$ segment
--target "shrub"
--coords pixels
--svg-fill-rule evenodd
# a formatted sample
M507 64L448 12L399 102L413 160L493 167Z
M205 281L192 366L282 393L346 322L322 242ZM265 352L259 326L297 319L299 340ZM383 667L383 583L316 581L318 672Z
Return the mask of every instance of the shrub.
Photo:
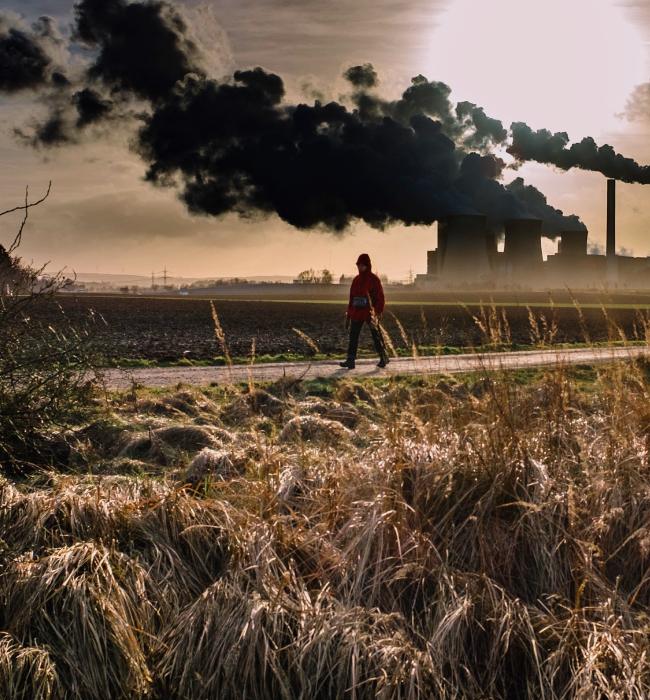
M79 413L88 406L90 382L97 354L92 342L91 331L95 320L91 315L86 324L72 325L57 305L55 296L66 283L60 274L46 280L42 278L43 271L26 268L15 254L30 208L41 202L29 203L26 197L23 220L18 235L7 250L0 245L0 370L0 467L17 468L26 461L57 459L57 450L47 436L48 429L64 427L79 417ZM55 321L40 321L38 313L48 306L58 310Z

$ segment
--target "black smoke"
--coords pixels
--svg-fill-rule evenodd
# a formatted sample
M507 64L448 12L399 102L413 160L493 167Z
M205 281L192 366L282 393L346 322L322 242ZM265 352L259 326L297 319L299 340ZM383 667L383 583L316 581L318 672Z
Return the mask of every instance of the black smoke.
M564 231L586 230L584 223L575 215L566 216L562 211L553 207L549 204L545 195L532 185L527 185L522 178L518 177L506 186L509 193L515 196L517 200L531 217L542 219L542 232L547 236L551 237Z
M431 81L421 74L413 78L410 85L398 100L387 101L371 90L378 84L377 74L371 64L349 68L343 75L354 86L353 102L361 114L367 118L386 116L405 124L415 115L423 114L439 121L445 133L464 149L475 150L485 153L502 144L507 140L508 132L501 121L488 116L482 108L470 102L461 102L454 106L451 97L451 87L441 81Z
M140 133L140 152L150 164L148 179L158 183L174 182L180 174L183 199L193 212L217 215L231 211L246 215L256 211L275 212L295 227L308 228L321 225L341 231L354 219L361 219L380 229L394 222L425 225L450 214L486 213L490 227L498 232L506 218L542 217L546 234L552 236L563 230L585 227L576 216L567 217L546 203L544 195L534 188L510 190L501 183L505 162L493 156L467 152L467 147L488 148L504 142L508 133L502 124L471 103L460 103L454 110L449 86L417 75L399 99L387 102L368 90L377 84L376 72L367 64L349 69L343 74L354 85L353 111L338 103L290 106L282 103L279 77L255 69L256 81L242 84L242 74L236 74L234 84L220 84L202 78L178 87L173 96L156 110ZM269 88L253 94L250 86L267 82Z
M354 67L343 74L355 89L351 99L363 119L373 119L388 117L403 124L408 124L413 116L424 115L439 120L449 138L457 137L459 125L454 114L452 102L450 98L451 88L443 82L430 81L423 75L415 76L411 81L411 85L406 89L398 100L390 101L386 100L371 90L372 85L364 85L364 81L360 79L359 70L363 69L362 74L366 76L377 76L370 63L360 67Z
M56 85L67 80L61 72L55 71L54 62L48 50L47 42L52 39L52 19L42 17L29 28L6 15L0 13L0 92L13 93L23 90L43 88L52 83Z
M288 105L282 104L282 79L259 68L236 73L232 84L200 78L188 78L147 120L139 135L140 153L150 165L147 178L162 185L181 177L183 199L192 212L218 215L233 211L246 216L256 212L275 213L297 228L310 228L321 225L340 232L354 219L360 219L380 229L395 221L411 224L430 224L448 211L454 195L451 186L457 167L454 143L442 133L440 125L423 115L414 116L408 126L386 117L368 121L339 103Z
M89 88L85 88L74 95L74 102L77 112L76 127L82 128L100 121L106 118L111 112L113 108L113 103L109 100L102 98L102 96L94 90Z
M112 89L132 93L138 97L155 102L167 96L176 83L190 73L202 73L197 61L197 48L187 35L187 27L182 17L170 3L154 0L143 2L128 2L124 0L82 0L75 5L75 38L85 46L96 51L96 57L88 69L88 75L91 80L99 80Z
M407 225L428 224L450 214L484 212L492 228L497 231L507 218L538 216L544 219L547 235L582 226L576 217L566 217L546 204L540 192L534 212L500 181L505 164L495 156L464 152L446 133L445 120L434 120L431 115L454 118L446 86L417 77L398 102L373 104L351 110L339 102L292 105L284 103L281 78L258 69L236 73L231 84L196 77L187 79L147 118L139 134L139 152L149 165L147 179L158 184L181 183L181 197L192 212L217 216L232 211L244 216L273 212L298 229L322 226L339 231L358 218L379 229L399 221ZM503 138L500 131L490 124L494 139ZM463 112L473 120L474 106Z
M508 133L501 121L488 116L482 108L470 102L465 101L457 103L456 110L456 116L460 126L460 134L466 134L463 140L463 145L468 148L472 148L483 151L506 142Z
M378 84L378 75L372 64L367 63L362 65L353 66L345 71L344 76L355 88L366 89L370 89L376 87Z
M489 229L497 233L502 230L504 221L510 219L537 218L542 220L542 234L552 238L564 231L585 230L585 226L576 215L567 215L549 204L545 195L532 185L526 185L522 178L517 178L507 185L502 184L501 179L506 166L502 159L490 154L469 153L463 160L460 167L460 174L454 185L471 203L476 212L486 215Z
M74 142L66 110L62 109L51 109L45 120L32 122L28 129L20 127L14 128L14 135L22 142L35 148L43 147L48 148L57 147Z
M134 110L154 105L169 95L177 82L189 74L202 75L197 47L190 38L186 23L172 4L161 0L146 0L142 2L130 2L126 0L81 0L74 5L74 23L72 29L72 43L91 56L82 78L72 82L60 72L53 72L51 80L56 89L42 96L49 107L49 115L41 122L33 122L28 129L15 129L21 139L37 147L54 147L78 142L88 126L100 126L109 120L131 120ZM136 108L128 103L139 103Z
M598 146L592 137L587 137L569 146L569 135L564 132L553 133L545 129L534 131L524 123L516 122L511 125L512 141L507 150L515 159L522 162L530 160L545 164L550 164L565 170L576 168L599 172L607 177L631 183L650 184L650 166L642 166L632 159L619 154L609 145Z
M358 218L379 229L394 223L429 224L452 213L485 213L493 230L499 230L506 218L539 216L547 235L582 226L577 217L567 217L549 205L541 192L518 181L503 185L505 163L492 152L509 141L506 127L472 102L452 103L450 86L418 75L397 100L386 100L377 94L378 76L372 64L355 65L345 72L352 94L335 103L290 104L281 78L260 68L236 72L230 80L215 81L202 70L200 54L178 9L163 0L80 0L74 7L73 41L87 50L88 62L83 77L71 81L48 62L42 73L50 91L54 90L49 117L26 137L34 144L51 146L77 141L84 131L138 112L141 123L134 146L147 164L147 178L158 185L178 187L181 197L193 213L217 216L231 212L247 217L274 213L298 228L326 227L340 232ZM519 128L510 147L516 159L526 158Z

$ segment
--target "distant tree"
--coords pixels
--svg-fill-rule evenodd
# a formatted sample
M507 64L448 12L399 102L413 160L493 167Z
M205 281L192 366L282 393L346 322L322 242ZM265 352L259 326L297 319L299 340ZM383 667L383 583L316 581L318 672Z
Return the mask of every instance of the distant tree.
M295 281L301 284L333 284L333 276L330 270L325 269L318 272L313 269L301 271Z
M128 294L130 290L129 286L127 285L125 286L123 286L119 287L119 291L122 293Z
M315 284L316 274L313 269L308 269L310 270L305 270L299 273L297 277L297 281L303 284Z

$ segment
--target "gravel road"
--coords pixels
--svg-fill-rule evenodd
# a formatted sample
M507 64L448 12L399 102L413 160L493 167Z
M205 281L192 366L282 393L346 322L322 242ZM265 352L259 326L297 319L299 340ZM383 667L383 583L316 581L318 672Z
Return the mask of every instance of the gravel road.
M483 353L439 356L414 359L410 358L393 359L385 370L377 368L375 360L359 360L355 370L342 369L335 360L312 362L278 363L265 364L205 367L169 367L159 368L113 369L105 371L106 385L112 389L127 389L135 382L148 387L168 387L180 383L194 385L225 384L251 381L260 382L275 381L285 376L300 377L305 379L351 377L355 378L421 374L426 375L449 374L477 371L493 371L501 369L518 369L559 364L589 364L644 356L649 348L642 346L623 347Z

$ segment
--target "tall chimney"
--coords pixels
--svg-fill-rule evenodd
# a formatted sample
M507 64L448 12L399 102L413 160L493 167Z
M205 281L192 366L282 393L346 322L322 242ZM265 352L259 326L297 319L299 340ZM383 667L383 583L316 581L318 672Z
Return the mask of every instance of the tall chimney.
M615 224L616 202L616 181L613 179L608 179L607 184L607 234L606 253L608 258L614 258L616 255L616 228Z

